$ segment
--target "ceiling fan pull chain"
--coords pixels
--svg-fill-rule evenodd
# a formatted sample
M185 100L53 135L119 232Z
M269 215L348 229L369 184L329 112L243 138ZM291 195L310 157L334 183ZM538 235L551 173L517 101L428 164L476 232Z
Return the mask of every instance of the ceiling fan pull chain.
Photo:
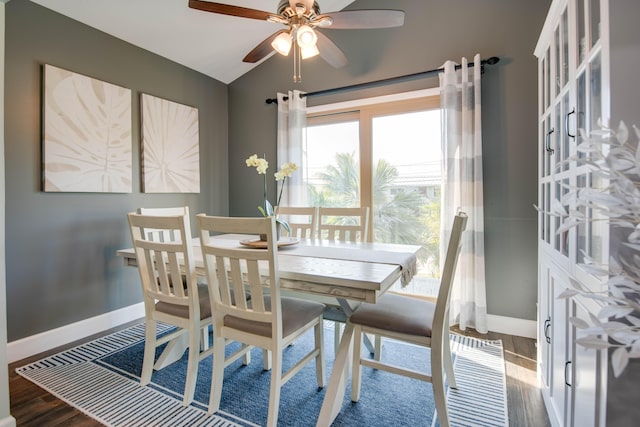
M293 50L294 48L293 57L293 62L294 72L293 79L294 83L300 83L301 81L301 58L300 49L297 43L293 43Z

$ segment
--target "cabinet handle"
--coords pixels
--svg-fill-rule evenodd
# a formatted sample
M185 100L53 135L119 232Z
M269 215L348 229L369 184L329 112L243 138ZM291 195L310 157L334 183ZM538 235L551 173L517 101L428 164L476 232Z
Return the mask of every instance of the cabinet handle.
M570 111L572 112L567 113L565 120L565 122L566 134L571 138L575 138L576 136L575 134L571 134L569 131L569 117L574 114L576 113L575 107Z
M572 363L571 361L567 361L565 364L565 373L564 371L565 379L565 385L569 387L573 386L568 382L568 378L567 369Z
M550 143L551 145L551 134L554 133L555 129L553 128L552 128L547 132L546 137L546 141L545 146L546 151L550 154L554 154L554 152L555 150L551 148Z
M550 344L551 342L551 338L548 334L548 330L551 325L551 320L549 317L546 321L545 319L544 333L546 342Z

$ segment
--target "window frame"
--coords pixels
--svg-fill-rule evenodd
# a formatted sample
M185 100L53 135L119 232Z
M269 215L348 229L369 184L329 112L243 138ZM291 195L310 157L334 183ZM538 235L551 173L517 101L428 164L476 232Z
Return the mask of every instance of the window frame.
M424 91L412 92L390 96L364 99L307 108L307 127L347 121L358 121L359 131L360 206L369 206L371 217L368 226L369 241L374 241L373 201L373 184L372 179L373 157L373 118L378 117L438 109L441 109L439 89L431 89Z

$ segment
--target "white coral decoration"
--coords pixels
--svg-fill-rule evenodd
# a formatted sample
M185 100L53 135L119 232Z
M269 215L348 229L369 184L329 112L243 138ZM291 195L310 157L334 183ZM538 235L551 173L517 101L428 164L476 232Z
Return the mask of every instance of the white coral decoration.
M616 131L604 127L589 137L581 130L584 142L578 145L577 150L588 156L568 159L590 165L593 173L605 179L609 184L602 189L580 188L574 194L578 209L566 212L562 206L553 206L554 213L567 218L557 233L562 233L579 224L592 220L585 217L586 207L606 218L611 226L626 231L627 236L606 266L597 263L589 257L585 257L584 269L596 276L607 278L603 284L604 292L593 292L577 281L571 280L571 287L561 294L562 298L584 297L597 301L601 307L596 316L590 315L590 322L577 318L570 318L571 323L582 332L575 342L585 347L595 349L614 348L611 358L613 373L617 377L625 370L631 358L640 358L640 145L629 142L629 130L622 121ZM638 141L640 141L640 132L637 127L633 126Z

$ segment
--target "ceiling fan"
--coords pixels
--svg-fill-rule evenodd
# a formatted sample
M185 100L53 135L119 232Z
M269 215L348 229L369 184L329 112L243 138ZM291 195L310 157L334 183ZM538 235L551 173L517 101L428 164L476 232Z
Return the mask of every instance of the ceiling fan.
M321 14L318 2L313 0L280 0L275 13L237 6L200 0L189 0L189 7L197 10L282 24L287 28L274 33L259 44L243 58L243 62L253 63L258 62L274 50L286 57L293 47L294 65L294 82L301 82L300 68L301 60L319 55L333 67L339 68L347 64L347 58L339 47L318 29L365 29L398 27L404 24L404 10L354 10L333 12Z

